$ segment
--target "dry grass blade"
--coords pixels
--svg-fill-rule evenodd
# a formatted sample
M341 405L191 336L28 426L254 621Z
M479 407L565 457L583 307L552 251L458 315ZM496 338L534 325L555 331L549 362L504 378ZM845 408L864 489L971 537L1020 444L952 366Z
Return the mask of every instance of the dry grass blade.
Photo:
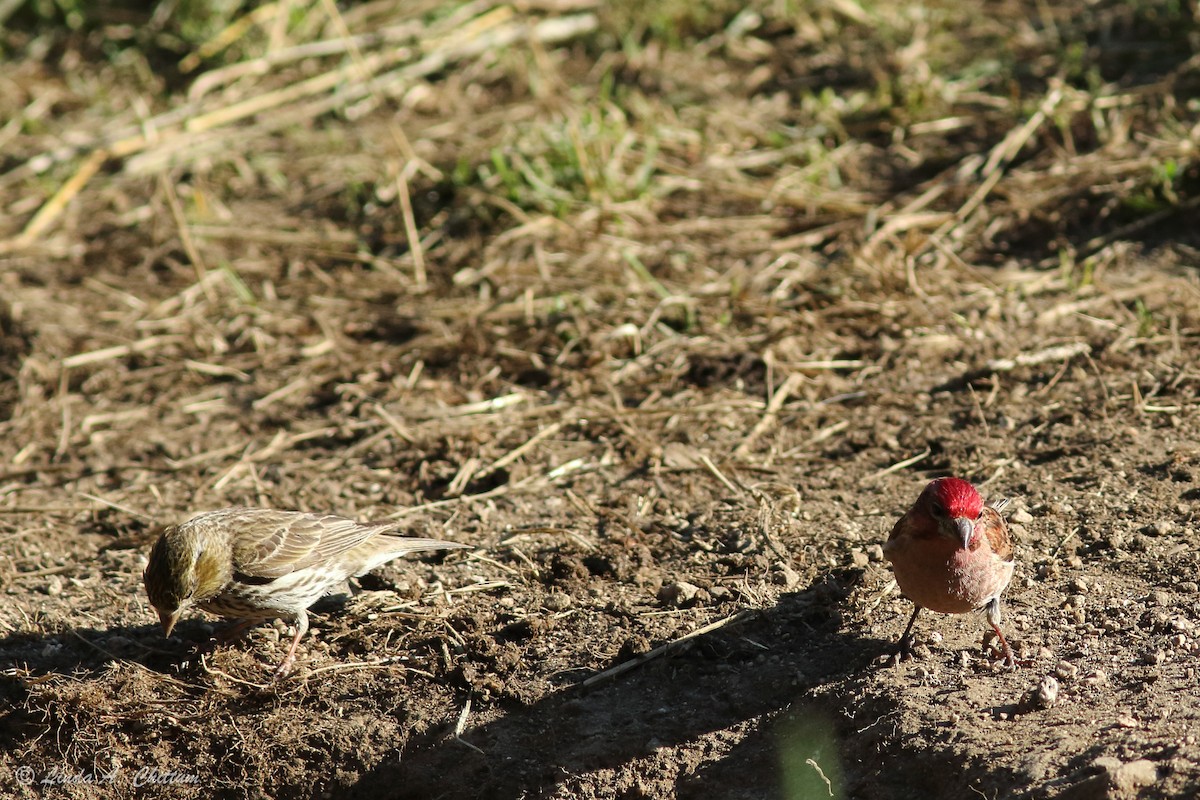
M988 362L987 369L995 372L1010 371L1019 367L1028 366L1034 366L1051 361L1065 361L1078 356L1090 353L1091 347L1087 342L1076 342L1067 344L1049 347L1035 352L1019 354L1013 358L997 359Z
M261 132L349 106L371 96L395 95L415 81L457 63L530 39L552 45L591 32L598 26L594 14L580 14L544 20L529 25L511 19L510 9L495 9L453 35L419 50L408 48L386 48L378 53L363 55L350 64L283 87L234 101L219 94L198 101L214 108L204 111L188 106L144 122L142 128L154 133L119 128L102 133L94 144L80 168L36 214L19 237L0 243L0 254L30 247L53 223L107 160L140 157L128 164L135 172L160 172L172 163L181 162L191 146L206 143L203 135L269 112L275 122L269 125L262 121L255 127ZM52 152L44 157L55 161L59 156ZM154 155L160 150L167 158ZM406 61L412 63L394 70Z
M879 470L864 479L865 483L873 483L886 476L905 469L918 463L929 457L932 451L927 447L925 450L907 459L901 461Z
M764 415L734 452L735 457L743 457L750 450L760 437L773 428L777 422L779 411L790 396L804 382L804 377L798 373L789 376L771 397L767 405ZM824 362L822 366L827 367L831 362ZM840 364L846 362L835 362Z

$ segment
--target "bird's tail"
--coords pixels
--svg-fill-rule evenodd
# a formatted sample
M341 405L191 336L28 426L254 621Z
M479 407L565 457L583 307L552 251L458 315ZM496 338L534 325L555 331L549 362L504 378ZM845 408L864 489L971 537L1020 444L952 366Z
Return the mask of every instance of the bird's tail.
M404 555L420 552L468 548L473 546L468 544L428 538L410 537L398 535L377 536L371 541L375 548L374 554L366 560L364 567L353 576L360 577L387 562Z

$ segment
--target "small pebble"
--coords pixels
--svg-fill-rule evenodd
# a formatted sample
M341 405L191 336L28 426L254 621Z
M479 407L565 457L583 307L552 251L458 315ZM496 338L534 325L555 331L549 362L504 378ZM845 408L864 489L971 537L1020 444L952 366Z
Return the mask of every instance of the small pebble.
M1011 521L1018 524L1027 525L1035 519L1026 509L1017 509L1011 516Z
M548 610L554 612L559 612L567 610L571 608L573 603L572 598L568 595L556 592L549 595L545 600L543 605Z
M684 580L670 584L665 585L658 591L658 600L665 605L680 607L688 604L695 600L701 588Z
M1144 529L1144 533L1153 536L1170 536L1176 529L1176 524L1173 520L1167 519L1162 519L1156 521Z
M1055 669L1055 674L1060 680L1067 681L1073 680L1078 676L1079 668L1075 665L1067 661L1063 660L1058 662Z
M1047 675L1042 678L1032 694L1031 700L1033 705L1039 708L1049 708L1057 703L1059 692L1059 682L1055 677Z
M135 643L133 640L127 637L120 635L114 635L107 638L105 644L108 649L119 652L131 650Z
M798 587L801 582L801 578L798 572L786 563L780 563L776 572L772 573L772 579L775 583L783 585L786 590L792 590Z

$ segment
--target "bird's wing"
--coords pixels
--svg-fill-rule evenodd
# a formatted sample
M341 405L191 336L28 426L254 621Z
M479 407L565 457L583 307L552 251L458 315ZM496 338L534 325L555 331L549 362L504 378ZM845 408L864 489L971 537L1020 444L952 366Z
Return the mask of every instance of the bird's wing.
M390 522L362 523L338 516L260 509L254 509L242 514L237 523L238 532L234 545L234 569L243 575L270 580L332 559L381 534L385 535L397 525ZM410 538L396 535L386 537L392 544L390 549L397 554L422 550L444 549L463 546L456 543L428 539Z
M986 535L988 543L992 551L1003 561L1014 561L1014 551L1013 540L1006 523L996 507L989 506L984 508L979 521L976 525L977 528L982 528Z
M938 538L938 527L936 522L918 502L896 521L884 546L897 540L921 540Z

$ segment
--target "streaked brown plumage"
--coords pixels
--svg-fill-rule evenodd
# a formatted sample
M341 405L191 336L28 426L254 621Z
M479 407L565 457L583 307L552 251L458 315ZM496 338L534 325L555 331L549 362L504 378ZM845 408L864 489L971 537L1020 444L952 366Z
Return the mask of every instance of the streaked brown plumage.
M275 673L276 680L290 671L299 642L308 628L307 608L350 576L360 576L397 557L412 552L468 547L456 542L400 536L395 522L361 523L339 516L243 507L236 507L203 513L179 525L166 526L152 549L143 578L149 601L156 608L165 636L169 636L182 613L192 606L242 622L237 628L280 617L297 628L291 646Z
M1001 595L1010 583L1014 570L1013 543L1000 511L1007 501L1002 500L986 507L977 490L966 480L949 477L936 479L927 485L915 503L896 523L884 547L884 555L892 564L897 583L905 596L914 602L916 608L901 639L901 651L911 648L910 632L922 607L942 613L958 614L986 608L987 619L1000 642L1005 663L1011 667L1015 662L1012 651L1001 631Z

